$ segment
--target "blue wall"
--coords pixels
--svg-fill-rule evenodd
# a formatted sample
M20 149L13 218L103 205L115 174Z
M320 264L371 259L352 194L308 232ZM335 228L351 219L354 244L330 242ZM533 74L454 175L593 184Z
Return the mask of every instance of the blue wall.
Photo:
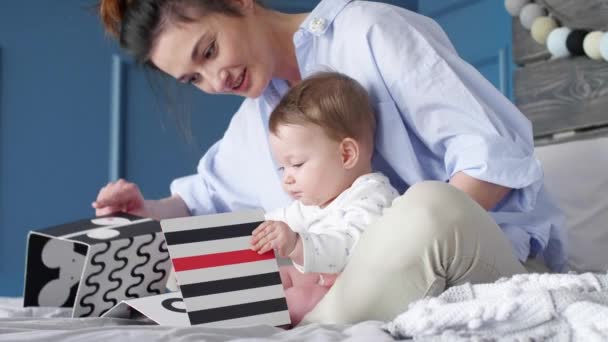
M183 96L192 98L192 130L198 133L192 143L187 142L174 117L166 112L152 90L146 74L127 57L120 54L113 41L105 36L89 1L73 0L51 1L28 0L15 2L0 1L0 82L1 86L0 123L0 254L0 295L20 295L23 276L26 237L29 230L95 215L90 206L99 188L118 175L139 183L148 198L168 196L168 185L172 178L194 172L197 161L210 144L219 138L230 117L241 101L235 97L211 97L182 86ZM113 115L117 115L121 130L115 142L112 138ZM112 148L117 140L121 143L116 150Z
M146 74L118 51L113 41L104 35L94 10L95 0L22 0L0 2L0 295L21 295L27 231L95 215L90 206L100 188L116 176L125 177L139 184L148 199L168 196L168 185L173 178L194 172L199 158L210 145L219 138L241 100L230 96L208 96L190 88L181 87L183 97L191 100L193 141L188 143L173 116L167 113L158 95L151 88ZM317 2L313 0L265 0L266 5L290 12L310 10ZM415 9L417 1L388 0L387 2Z

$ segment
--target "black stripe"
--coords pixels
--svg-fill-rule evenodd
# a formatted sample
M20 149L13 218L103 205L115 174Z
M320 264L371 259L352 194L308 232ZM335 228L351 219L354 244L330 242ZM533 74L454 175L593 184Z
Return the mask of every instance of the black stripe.
M189 318L192 325L202 324L238 318L288 310L285 298L278 298L269 300L248 303L217 308L189 312Z
M93 224L91 220L95 218L88 218L90 219L85 219L76 221L36 230L35 231L43 233L49 235L59 237L65 235L71 234L85 230L103 227L113 227ZM119 217L126 218L132 221L142 219L142 217L140 217L124 213L116 213L102 216L96 218L115 217Z
M119 232L119 235L107 240L103 240L91 238L87 236L88 232L81 235L74 236L69 239L89 244L94 244L99 243L105 241L111 241L123 239L138 236L149 234L157 233L161 233L161 227L159 221L152 220L113 228L110 226L106 226L109 228L114 229Z
M279 272L271 272L273 273L268 273L249 276L225 279L198 283L192 284L180 285L183 298L188 298L227 292L243 290L281 284Z
M174 232L165 232L165 238L168 245L172 246L180 244L225 239L252 235L252 231L263 222L250 222L241 224L221 226L217 227L189 230Z
M57 237L74 233L79 232L85 230L103 227L104 226L93 224L90 219L85 219L77 221L63 224L44 229L35 230L35 232L38 232Z

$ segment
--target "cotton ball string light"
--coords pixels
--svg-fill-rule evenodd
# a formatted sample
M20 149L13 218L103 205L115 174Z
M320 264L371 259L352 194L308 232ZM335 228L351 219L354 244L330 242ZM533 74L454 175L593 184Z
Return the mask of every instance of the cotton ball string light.
M553 18L546 16L542 16L535 19L532 25L531 30L531 34L534 40L540 44L545 45L548 36L550 32L557 28L558 26L557 22Z
M524 6L521 10L520 15L520 21L523 26L528 30L530 30L535 19L542 16L546 16L546 11L539 5L535 3L529 3Z
M595 60L599 60L603 59L608 61L608 32L596 31L591 32L585 29L573 29L566 27L560 27L560 22L550 13L552 9L543 7L534 0L504 0L504 5L509 14L514 17L518 17L521 24L525 29L529 30L533 40L541 45L545 45L553 58L563 58L573 56L581 56L585 55L591 59Z
M547 38L547 48L553 57L557 58L561 58L570 56L570 52L566 45L566 41L568 37L572 30L566 27L560 27L550 32Z
M586 55L590 58L596 60L601 60L602 58L600 47L600 43L602 38L604 34L602 31L594 31L588 34L587 34L583 42L583 48Z
M505 0L505 7L509 14L514 17L519 16L521 11L524 6L530 3L530 0Z
M608 62L608 32L607 32L605 33L604 33L600 41L600 53L603 59Z
M589 32L585 30L576 29L571 31L566 40L566 46L568 50L572 56L581 56L586 54L583 48L583 43L586 36Z

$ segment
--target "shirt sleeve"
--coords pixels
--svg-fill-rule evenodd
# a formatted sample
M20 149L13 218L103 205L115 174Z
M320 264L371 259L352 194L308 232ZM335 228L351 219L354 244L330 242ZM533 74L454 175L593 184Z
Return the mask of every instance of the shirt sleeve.
M290 228L293 232L299 233L306 230L308 221L306 217L307 215L305 208L300 201L293 201L288 207L275 209L265 214L265 220L280 221L286 223Z
M478 179L516 189L521 189L520 193L514 195L518 203L516 210L528 211L533 208L537 194L542 184L542 172L540 164L534 155L532 128L530 123L517 108L476 70L459 56L440 27L431 19L417 15L406 18L395 11L387 11L385 17L371 25L367 33L367 39L383 82L409 130L426 146L437 159L442 160L448 177L461 172Z
M208 191L204 178L201 174L195 174L175 179L171 182L170 189L172 195L179 195L185 203L191 216L201 215L215 213L216 211Z
M276 209L271 211L264 214L264 216L265 220L270 221L279 221L287 223L287 216L286 211L287 213L287 208L278 208Z
M332 213L326 216L319 222L314 222L311 229L299 233L303 244L303 255L304 265L295 265L301 272L339 273L343 270L350 258L351 254L364 230L381 215L383 210L391 205L393 200L397 195L397 191L391 187L386 177L382 179L364 179L356 188L352 189L339 208L332 209Z
M260 163L266 150L263 144L266 136L256 105L252 100L246 99L232 119L222 138L210 148L201 159L198 165L197 174L179 178L173 181L170 188L172 194L177 194L183 199L189 210L191 215L200 215L232 211L241 209L260 208L256 179L260 179L259 173L250 172L246 173L241 172L243 165L255 165Z

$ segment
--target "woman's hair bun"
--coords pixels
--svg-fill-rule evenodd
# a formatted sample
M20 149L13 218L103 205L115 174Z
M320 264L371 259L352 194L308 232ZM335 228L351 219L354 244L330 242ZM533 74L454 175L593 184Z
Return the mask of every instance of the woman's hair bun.
M118 38L120 34L120 29L122 20L124 16L126 10L133 0L100 0L99 7L99 14L104 27L107 32Z

